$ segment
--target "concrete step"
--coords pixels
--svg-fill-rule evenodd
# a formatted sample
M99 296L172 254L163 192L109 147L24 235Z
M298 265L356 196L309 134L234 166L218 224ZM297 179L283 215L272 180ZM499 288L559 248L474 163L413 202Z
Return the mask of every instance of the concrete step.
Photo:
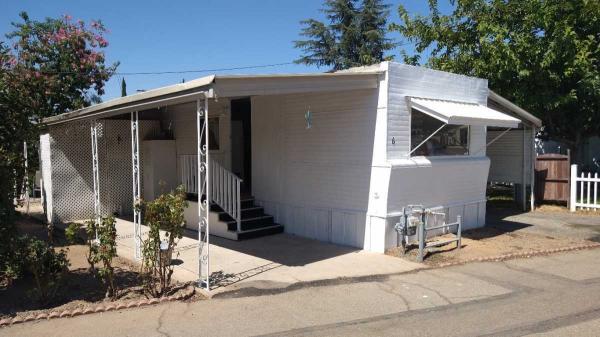
M284 232L284 228L282 225L274 223L271 226L259 228L258 229L243 231L237 234L237 239L240 240L250 239L264 236L282 233Z
M241 222L241 230L244 231L256 229L263 227L267 227L273 225L274 221L273 216L267 215L257 217L244 219ZM228 230L233 231L237 230L237 221L228 221L227 224Z
M242 209L242 215L241 213L242 220L246 219L259 217L265 215L264 213L264 209L261 207L254 206L256 207L254 207ZM222 211L220 212L219 213L219 218L221 221L228 222L236 220L227 213L223 211Z

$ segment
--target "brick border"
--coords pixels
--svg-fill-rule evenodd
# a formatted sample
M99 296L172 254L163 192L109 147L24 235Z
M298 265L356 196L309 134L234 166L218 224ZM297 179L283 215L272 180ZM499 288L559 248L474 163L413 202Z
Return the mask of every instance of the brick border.
M73 317L102 312L106 312L153 305L160 303L185 300L191 298L196 292L195 287L191 284L186 286L186 290L178 294L157 298L111 302L94 304L89 305L83 308L78 308L71 310L55 310L48 313L41 313L37 315L31 314L25 317L20 316L16 316L12 318L7 318L0 320L0 328L21 323L27 322L60 318Z
M545 256L556 253L600 248L600 243L592 243L588 244L569 246L551 249L539 250L532 250L524 252L511 253L493 256L473 258L465 260L441 263L437 265L430 266L430 268L442 268L476 262L497 262L522 258L528 258L540 256Z

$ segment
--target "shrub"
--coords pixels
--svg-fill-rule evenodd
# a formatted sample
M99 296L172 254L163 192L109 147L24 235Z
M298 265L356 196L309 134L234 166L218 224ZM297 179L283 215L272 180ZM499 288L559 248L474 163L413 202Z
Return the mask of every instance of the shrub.
M145 290L151 295L155 297L159 297L169 290L173 271L173 265L171 264L172 254L179 240L183 235L183 231L185 227L184 212L187 205L185 189L181 186L169 193L163 194L153 201L140 204L144 212L144 222L149 228L148 238L142 242L142 276ZM161 240L161 230L165 232Z
M16 280L22 276L25 270L28 245L30 239L26 236L14 236L1 241L3 245L0 249L3 252L0 252L0 285L8 287Z
M27 270L33 275L36 287L35 289L37 296L41 301L46 302L54 297L61 284L63 277L68 271L69 263L64 249L57 252L45 242L35 238L29 239L27 248L26 265Z
M78 243L80 238L79 233L81 229L82 225L79 223L71 223L66 227L65 232L65 236L69 244L74 244Z
M118 293L114 280L114 268L112 264L113 257L117 257L116 240L117 233L115 225L115 219L112 215L107 217L102 217L98 223L93 219L87 221L86 229L89 252L87 258L90 265L90 270L98 276L102 281L106 288L105 297L116 300ZM98 263L102 263L101 267L97 269L94 266Z

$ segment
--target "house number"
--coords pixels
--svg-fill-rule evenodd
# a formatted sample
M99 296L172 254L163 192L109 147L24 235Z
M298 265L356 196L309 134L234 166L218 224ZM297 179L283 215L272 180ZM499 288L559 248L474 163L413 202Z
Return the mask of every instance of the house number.
M395 142L395 137L392 137L392 143L394 146Z

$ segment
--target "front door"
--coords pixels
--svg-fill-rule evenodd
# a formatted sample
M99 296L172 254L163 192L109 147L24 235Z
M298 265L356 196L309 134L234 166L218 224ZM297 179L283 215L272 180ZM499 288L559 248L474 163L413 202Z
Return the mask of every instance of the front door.
M243 180L241 188L243 194L251 194L251 171L252 167L251 162L251 103L250 98L245 98L241 99L236 99L231 101L231 164L232 172Z

